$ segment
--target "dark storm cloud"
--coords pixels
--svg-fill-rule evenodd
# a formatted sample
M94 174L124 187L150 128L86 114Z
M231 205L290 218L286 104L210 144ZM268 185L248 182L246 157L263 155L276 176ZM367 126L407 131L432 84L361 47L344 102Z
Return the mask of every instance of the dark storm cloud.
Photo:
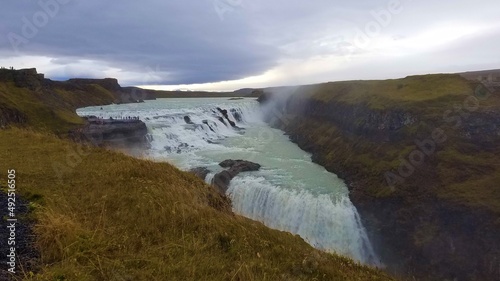
M242 78L246 76L261 73L274 65L277 51L274 47L256 42L249 27L238 14L237 7L227 6L233 9L222 14L218 14L213 1L96 1L69 1L43 0L39 3L57 3L58 8L52 5L54 12L45 25L43 16L37 17L36 14L45 9L36 1L27 1L7 1L2 3L1 36L1 49L12 50L12 40L20 54L39 55L61 58L59 63L65 61L64 57L76 57L83 59L105 61L114 67L135 69L158 68L169 75L160 83L198 83ZM32 24L38 31L34 32L25 26ZM20 36L30 42L21 41L10 32ZM35 34L31 39L31 33Z
M415 65L423 65L418 71L452 71L472 64L480 68L500 63L492 45L497 47L498 37L485 37L487 33L496 34L500 31L498 16L500 2L496 0L469 1L397 0L363 0L351 2L336 0L293 1L285 0L202 0L171 1L49 0L6 0L1 4L0 19L0 62L24 66L38 66L51 77L65 78L77 75L91 77L114 75L126 84L168 84L173 85L225 81L260 75L270 70L274 73L262 81L291 84L297 83L298 76L305 83L351 77L362 79L379 76L404 74L416 70ZM471 36L483 39L471 43ZM397 68L386 68L388 64L396 64ZM47 9L47 3L57 3ZM367 76L360 76L360 68ZM28 25L35 25L35 32Z

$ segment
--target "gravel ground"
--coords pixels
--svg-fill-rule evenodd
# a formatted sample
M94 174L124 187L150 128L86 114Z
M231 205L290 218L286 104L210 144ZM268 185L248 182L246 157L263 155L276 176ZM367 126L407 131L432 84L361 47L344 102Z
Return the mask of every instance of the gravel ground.
M35 237L32 230L35 223L34 221L27 218L27 215L29 211L28 202L16 196L16 202L15 217L17 220L15 227L15 236L16 262L15 275L9 274L8 269L9 267L7 263L10 259L6 256L10 254L10 248L13 245L8 245L10 234L11 236L11 231L8 227L10 223L7 220L9 216L7 193L0 191L0 213L1 217L0 238L0 280L12 280L19 279L23 276L23 272L35 271L37 263L39 259L39 254L34 244Z

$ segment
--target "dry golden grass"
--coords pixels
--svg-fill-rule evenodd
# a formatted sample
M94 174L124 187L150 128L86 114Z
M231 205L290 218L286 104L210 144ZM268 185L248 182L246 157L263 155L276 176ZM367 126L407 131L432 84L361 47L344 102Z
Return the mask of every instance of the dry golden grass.
M98 148L81 146L55 137L49 134L12 128L0 131L0 171L16 168L18 194L31 199L32 215L37 221L35 230L37 246L41 254L40 269L37 273L24 272L19 278L29 280L392 280L386 273L356 263L349 259L315 250L300 238L291 234L270 229L259 223L233 214L222 207L217 209L212 206L224 206L224 200L203 182L192 175L182 172L168 164L136 159L119 153Z
M361 98L369 100L377 97L406 102L410 102L430 100L450 95L462 95L471 93L471 89L469 81L457 75L446 74L440 75L429 75L409 76L402 79L367 81L357 81L339 82L320 84L324 89L322 97L331 99L333 97L326 92L337 93L341 93L340 89L343 87L350 92L341 94L341 100L355 102L359 102Z
M298 87L295 91L301 95L297 98L318 100L326 103L331 102L336 102L354 105L366 105L373 109L381 110L404 106L413 107L431 101L430 105L436 105L436 101L444 98L446 103L452 99L469 95L473 93L472 83L459 75L447 74L435 74L431 75L426 75L410 76L400 79L378 80L368 80L348 81L332 82Z

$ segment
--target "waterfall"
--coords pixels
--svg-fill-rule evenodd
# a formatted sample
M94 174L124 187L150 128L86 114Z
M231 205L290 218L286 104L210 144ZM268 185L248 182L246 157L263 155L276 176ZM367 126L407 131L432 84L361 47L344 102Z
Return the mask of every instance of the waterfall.
M214 173L208 173L205 179L204 179L207 184L211 184L213 179L215 175Z
M235 212L255 220L259 221L272 228L297 234L310 244L316 248L330 252L335 252L342 255L348 256L365 264L380 265L366 234L365 230L360 221L357 211L345 194L335 199L326 194L314 195L305 190L299 191L291 190L271 184L264 177L242 176L233 179L227 192L232 201Z
M182 110L177 110L169 112L163 112L158 115L147 117L146 123L147 123L152 139L151 145L153 150L165 152L169 154L179 154L188 152L193 150L208 149L224 149L219 143L222 139L244 133L243 128L248 124L259 120L259 108L254 104L228 107L221 109L227 111L227 118L215 107L199 107ZM230 121L234 122L235 128L230 123Z
M295 145L281 131L271 128L263 122L261 108L255 100L229 101L225 99L164 99L133 105L111 105L100 111L100 106L77 110L80 115L93 115L105 118L120 116L138 116L147 124L151 146L146 155L159 161L168 161L180 168L186 170L197 167L206 167L210 172L204 180L209 184L216 173L223 169L217 164L226 159L243 159L257 162L263 167L260 171L241 173L231 181L227 194L231 199L234 211L239 214L261 222L270 227L300 235L306 242L319 249L347 256L366 264L381 266L374 252L356 209L349 200L347 187L337 177L311 161L310 156Z

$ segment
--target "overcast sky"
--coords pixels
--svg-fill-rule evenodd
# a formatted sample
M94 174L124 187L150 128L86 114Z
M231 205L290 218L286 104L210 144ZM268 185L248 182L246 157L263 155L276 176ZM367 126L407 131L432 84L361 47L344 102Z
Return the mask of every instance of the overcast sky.
M59 80L76 77L90 77L95 78L116 77L122 85L166 85L153 88L178 89L234 90L238 88L301 84L352 79L398 78L413 74L452 72L500 68L500 0L463 1L409 0L368 0L350 1L324 0L301 1L269 0L151 0L146 1L74 0L3 0L0 15L0 66L22 68L35 67L49 78Z

